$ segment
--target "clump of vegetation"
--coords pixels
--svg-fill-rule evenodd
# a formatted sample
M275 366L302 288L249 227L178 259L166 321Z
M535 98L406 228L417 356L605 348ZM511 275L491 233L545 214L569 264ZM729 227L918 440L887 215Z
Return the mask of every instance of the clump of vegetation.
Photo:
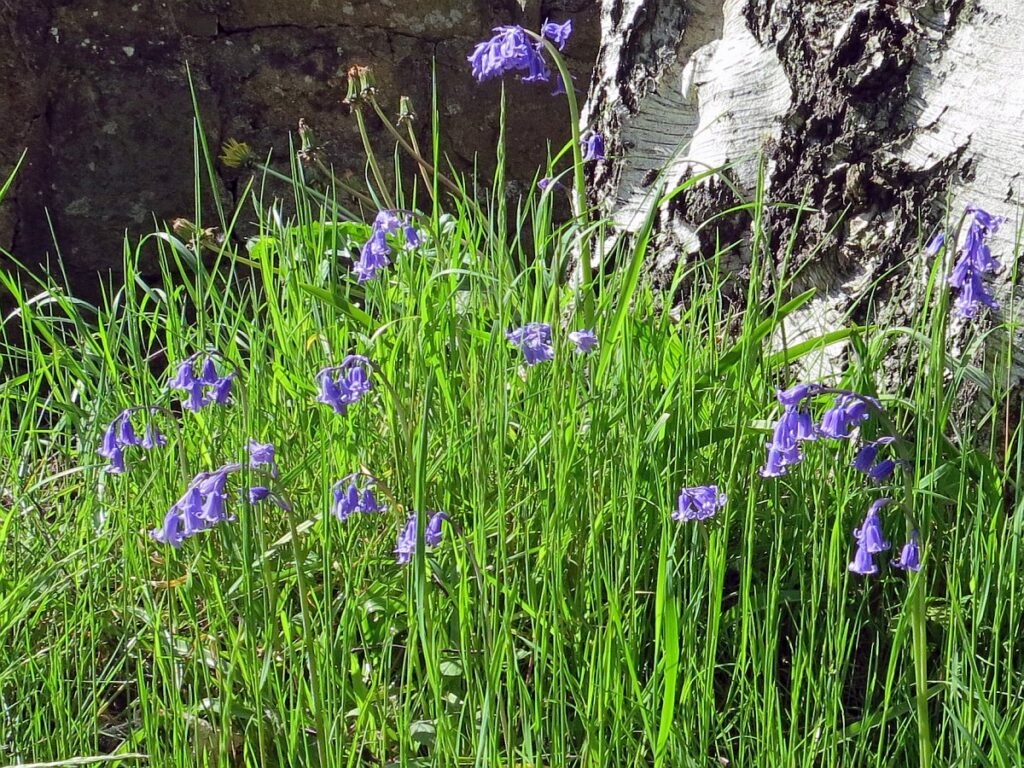
M0 410L0 764L99 757L164 766L220 765L792 765L1021 764L1024 698L1024 514L1015 490L1022 459L1020 428L1008 420L1006 364L983 369L947 353L948 282L958 291L954 310L973 320L994 303L981 280L998 266L986 241L1000 221L977 209L914 257L931 260L929 290L912 328L850 327L787 347L771 347L776 329L814 294L794 295L755 231L749 287L742 310L724 303L718 251L695 264L679 264L672 284L659 293L643 280L654 213L631 244L604 254L606 222L586 205L584 165L605 160L601 136L579 131L571 77L560 55L572 26L547 24L539 36L517 27L500 28L469 57L478 79L518 72L527 81L550 82L555 62L574 135L510 211L500 165L489 194L443 174L421 154L414 133L387 121L366 68L353 68L349 100L366 141L361 111L376 110L424 184L387 188L378 158L368 154L368 190L306 181L308 167L330 176L306 124L290 175L274 170L238 141L225 146L223 160L263 177L284 175L294 185L295 215L255 194L215 228L181 221L126 250L125 279L96 307L69 296L55 283L0 276L18 305L3 321L5 379ZM839 341L851 345L851 364L831 381L791 381L802 358ZM887 392L878 373L896 337L918 352L901 390ZM949 417L965 381L984 388L990 410L965 424ZM966 221L963 245L948 278L944 256ZM230 235L248 217L259 230L243 248ZM573 216L556 222L552 202L572 194ZM160 280L143 279L141 257L156 254ZM665 203L703 176L658 196ZM766 299L760 288L770 275L778 291ZM213 163L200 144L199 168Z

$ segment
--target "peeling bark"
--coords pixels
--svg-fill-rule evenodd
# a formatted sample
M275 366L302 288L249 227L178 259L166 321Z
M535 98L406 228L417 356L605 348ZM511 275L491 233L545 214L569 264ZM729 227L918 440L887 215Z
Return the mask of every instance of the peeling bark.
M652 181L661 172L670 188L706 166L728 166L724 174L747 200L754 195L762 153L767 203L806 203L814 212L801 214L790 272L799 271L793 290L818 289L812 306L787 324L788 342L816 336L852 319L863 320L869 293L890 322L906 316L920 298L925 265L917 245L922 235L940 227L950 193L953 216L971 202L1014 221L1019 188L1019 158L1024 156L1024 88L1018 74L1023 64L1024 5L1017 0L983 0L968 6L960 0L686 0L602 0L600 60L583 119L609 136L610 158L593 172L596 198L624 233L634 230L652 204ZM680 258L698 259L712 251L716 238L742 245L730 252L722 267L741 284L751 255L743 248L750 223L737 215L695 235L699 224L738 200L722 182L704 182L659 213L657 254L649 266L655 280L667 280ZM1022 297L1011 281L1014 270L1013 226L1007 226L992 248L1006 266L994 285L1006 318ZM770 238L769 253L781 255L797 221L795 211L770 206L766 223ZM818 362L830 370L843 356L839 348ZM1018 354L1013 380L1024 377ZM1024 338L1013 339L1017 351L1024 349Z

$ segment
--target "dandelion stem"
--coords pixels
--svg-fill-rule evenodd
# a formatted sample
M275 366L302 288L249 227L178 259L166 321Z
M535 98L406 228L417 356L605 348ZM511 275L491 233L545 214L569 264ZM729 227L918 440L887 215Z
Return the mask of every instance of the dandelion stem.
M361 109L357 108L353 110L357 121L359 133L361 137L369 166L376 182L378 186L378 191L385 203L385 208L392 209L395 207L388 193L386 185L374 152L370 143L365 122Z

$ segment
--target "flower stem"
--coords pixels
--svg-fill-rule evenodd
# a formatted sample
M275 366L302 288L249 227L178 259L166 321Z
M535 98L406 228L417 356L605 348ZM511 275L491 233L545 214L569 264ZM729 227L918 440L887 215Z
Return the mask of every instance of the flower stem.
M931 768L932 745L928 710L926 613L925 609L926 589L924 570L912 575L910 587L911 619L913 646L913 658L915 670L915 695L917 715L920 768Z
M423 157L418 148L405 139L372 97L369 101L385 128L418 165L429 188L429 174L436 173L433 165ZM463 191L450 179L438 172L438 180L457 196L463 196ZM413 142L416 141L410 126L410 135Z
M375 154L370 143L365 123L361 109L357 107L353 111L356 117L359 131L370 168L378 187L379 192L385 204L385 208L392 209L395 207L388 193L386 185L378 164Z
M579 253L581 282L580 287L584 318L586 327L592 327L594 316L593 277L592 272L589 237L586 233L588 221L588 206L579 121L579 110L573 83L568 67L555 45L545 38L527 30L527 34L544 45L559 71L565 90L566 99L570 114L571 141L573 156L574 186L574 212L577 222L577 231L579 235Z

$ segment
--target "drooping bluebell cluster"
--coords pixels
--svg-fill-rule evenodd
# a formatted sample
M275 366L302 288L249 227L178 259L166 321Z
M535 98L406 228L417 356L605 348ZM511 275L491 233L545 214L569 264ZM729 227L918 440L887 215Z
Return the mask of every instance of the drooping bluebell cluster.
M878 458L880 450L885 446L893 444L896 439L891 436L885 436L873 441L865 442L856 453L851 466L864 474L874 482L879 483L886 481L892 476L896 468L901 465L902 461L890 456L882 459Z
M552 330L550 324L537 322L531 322L519 328L507 332L506 337L509 343L519 348L527 365L532 366L542 362L549 361L554 358L554 349L552 345Z
M183 495L168 511L161 527L151 530L150 535L155 541L179 548L184 540L198 533L212 528L223 522L230 522L237 519L227 511L227 487L229 476L246 468L242 463L230 462L213 471L197 473ZM277 477L277 468L274 459L274 445L250 440L248 446L249 458L248 469L267 472L271 477ZM282 509L289 510L287 502L274 494L268 486L257 485L247 488L246 496L252 505L269 498Z
M833 439L844 440L852 437L852 430L870 418L869 402L880 408L880 404L873 398L867 396L851 393L843 393L838 395L832 407L827 410L822 417L818 432L821 436Z
M552 360L555 355L552 337L552 327L549 323L531 322L519 328L506 332L506 338L510 344L516 347L522 352L525 363L529 366ZM598 338L594 330L580 329L569 333L567 337L578 355L591 352L598 343Z
M508 73L520 73L520 79L524 82L549 82L550 71L543 55L544 47L542 43L531 38L520 25L494 27L494 37L476 45L473 52L467 58L470 63L473 76L479 82L503 76ZM541 35L554 43L562 51L573 30L571 18L562 24L547 22L542 26Z
M703 521L715 515L719 509L723 508L727 502L727 497L725 493L719 491L717 485L683 488L678 498L677 509L672 515L673 519L679 521Z
M412 218L408 213L390 210L379 210L371 227L371 234L361 249L359 258L353 268L359 283L364 283L377 277L380 271L389 266L392 249L387 238L394 235L402 228L406 247L410 249L418 247L421 241L420 236L412 222Z
M394 551L398 564L408 564L415 554L417 545L417 537L418 515L414 510L410 515L405 526L399 535ZM424 540L426 545L431 548L437 547L442 542L442 524L444 520L448 520L449 516L444 512L435 512L429 516L424 534Z
M227 499L226 488L228 475L241 467L236 464L230 464L212 472L200 472L195 476L183 495L168 511L161 527L151 531L152 538L158 542L179 548L185 539L234 518L227 513L226 504Z
M994 216L975 206L969 206L966 213L971 217L957 261L948 279L948 284L959 291L954 304L954 311L963 318L973 319L982 304L996 310L1000 307L985 285L982 278L999 270L1001 264L992 255L987 239L995 233L1004 221L1003 217ZM939 233L925 250L928 255L935 255L945 246L945 233Z
M775 477L787 474L790 467L803 459L800 442L822 438L845 440L852 438L856 429L871 417L873 411L881 413L881 403L875 398L844 390L837 390L813 384L800 384L777 394L784 413L774 427L772 439L768 446L768 459L760 474L766 477ZM853 532L858 546L848 570L861 575L873 575L879 572L874 557L891 546L885 539L879 512L892 499L882 498L872 504L862 525ZM896 436L887 435L876 439L863 442L856 453L851 465L877 484L887 481L904 462L892 456L880 457L881 450L896 443ZM900 559L892 562L895 567L905 567L900 563L909 562L908 570L919 570L920 564L916 532ZM809 404L814 398L825 394L836 395L833 403L823 414L819 424L815 423Z
M783 413L773 430L772 439L768 445L768 455L766 464L759 470L762 477L778 477L788 473L789 467L802 461L803 455L799 446L800 442L816 440L817 434L808 405L803 401L811 399L823 389L819 385L801 384L777 393L777 399L783 407Z
M367 357L360 355L349 355L337 366L323 368L318 373L319 393L315 401L330 406L338 415L345 415L349 406L358 402L372 387L372 365Z
M851 438L855 429L869 419L873 410L881 411L881 404L876 398L848 391L828 389L816 384L800 384L778 394L778 400L783 406L783 413L773 429L772 438L768 445L768 458L760 473L763 477L778 477L788 474L789 468L803 460L800 443L821 438L844 440ZM880 446L892 443L891 439L883 438L873 444L866 444L858 453L853 465L877 481L887 479L898 465L896 460L887 460L874 464ZM819 424L815 424L809 401L825 393L836 395L834 402L823 414Z
M605 145L603 136L599 133L590 129L581 136L581 141L583 152L582 162L599 161L605 159Z
M334 500L330 511L342 522L346 521L353 513L370 514L384 511L386 506L378 502L373 489L373 479L365 476L361 473L354 473L337 482L332 489Z
M160 410L158 408L142 406L128 408L119 413L111 422L104 432L100 446L97 450L98 454L110 462L106 469L107 473L118 474L126 472L123 449L132 446L148 450L166 445L167 440L151 419L147 420L141 439L137 435L131 421L133 414L140 412L152 413Z
M854 530L854 537L857 543L857 549L853 560L849 565L849 571L862 575L873 575L878 573L878 565L873 561L876 554L889 550L891 545L885 538L879 513L880 509L893 501L888 498L881 498L872 503L861 526Z
M598 339L594 331L586 329L582 329L568 333L568 340L575 346L575 351L579 354L585 354L591 351L598 344Z
M222 357L216 353L199 352L190 356L180 363L174 377L167 383L171 390L183 390L186 394L186 399L182 401L182 408L195 412L210 404L224 405L230 402L232 383L238 374L233 371L223 374L218 372L217 360ZM202 359L200 374L196 377L195 366Z

